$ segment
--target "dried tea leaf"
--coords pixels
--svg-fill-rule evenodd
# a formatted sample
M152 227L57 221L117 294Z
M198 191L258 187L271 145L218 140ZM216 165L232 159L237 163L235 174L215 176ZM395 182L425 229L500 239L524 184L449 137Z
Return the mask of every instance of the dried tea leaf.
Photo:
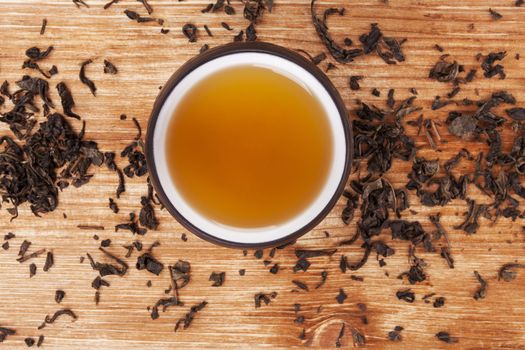
M72 109L75 105L75 104L74 100L70 91L64 82L59 82L56 87L59 95L61 99L61 104L65 115L76 119L81 119L80 116L73 112L72 113Z
M400 300L401 300L405 301L409 303L413 303L415 300L415 293L413 292L409 289L404 289L396 292L396 297Z
M16 333L16 330L11 328L4 327L0 327L0 343L2 343L8 336L17 334Z
M436 334L436 338L441 341L447 343L451 344L452 343L457 343L458 341L459 340L455 337L452 337L449 333L444 331L441 331Z
M503 17L502 15L491 8L489 8L489 12L491 16L492 19L494 20L498 20L502 18Z
M138 13L137 12L126 9L124 12L128 18L137 22L138 23L156 22L157 24L162 25L164 24L164 20L159 18L150 17L146 17L142 16Z
M343 288L340 288L339 291L339 293L335 298L338 304L343 304L344 302L348 297L346 293L344 292Z
M496 61L500 61L504 59L506 55L505 50L500 52L492 52L485 56L481 64L481 68L482 68L484 72L484 76L487 78L491 78L497 75L502 79L506 79L506 74L504 68L501 64L495 64Z
M298 288L302 290L309 291L309 290L308 286L304 283L298 280L292 280L292 283L296 285Z
M40 35L44 35L47 25L47 20L45 17L42 21L42 23L40 31Z
M330 256L337 252L337 249L328 249L308 250L296 249L295 252L296 257L300 259L305 258L312 258L322 256Z
M62 300L63 300L65 296L65 292L62 290L57 290L55 293L55 302L58 304L60 304Z
M326 23L327 17L336 13L342 16L344 13L344 9L337 9L333 8L325 10L324 14L322 18L318 17L315 11L315 0L311 0L310 10L313 24L320 39L325 45L332 56L337 62L343 63L352 62L357 57L364 54L362 49L344 49L336 43L334 39L328 34L328 27Z
M474 271L474 274L476 278L480 284L480 286L476 291L473 296L475 300L477 300L482 299L486 297L486 295L488 284L477 271Z
M257 293L254 295L255 307L256 308L260 308L263 302L266 306L267 305L270 303L271 299L274 299L277 295L277 293L276 292L268 293L264 293L260 292L262 293Z
M525 269L525 264L513 263L507 263L509 264L505 264L499 269L498 274L498 280L502 279L506 282L509 282L515 279L517 275L517 272L513 270L521 268Z
M94 270L98 271L101 277L109 275L116 275L121 276L125 275L129 267L127 263L122 260L114 255L110 253L103 248L99 246L99 250L103 252L107 257L115 261L118 265L114 265L106 263L95 262L89 253L86 254L90 262L91 266Z
M137 260L136 267L139 271L140 270L146 269L147 271L156 275L159 275L162 271L164 267L164 265L150 254L146 252L139 256Z
M338 336L335 343L336 348L340 348L342 344L341 341L344 335L345 325L346 324L342 323L341 328L339 332Z
M104 59L104 73L107 74L117 74L118 72L118 70L116 66L108 60L106 59Z
M86 66L92 63L92 59L88 59L81 64L81 68L79 74L79 78L82 83L88 87L93 95L94 96L96 96L96 91L97 89L93 81L86 77L85 72Z
M443 307L445 304L446 299L443 297L438 297L434 300L433 305L433 307L438 308Z
M225 272L215 273L217 272L212 272L209 278L209 281L213 281L212 287L219 287L223 285L225 278Z
M186 23L182 28L182 32L184 35L189 41L190 42L196 42L197 40L197 27L194 25L190 23Z
M37 268L36 264L32 263L31 263L29 267L30 274L29 275L30 278L34 276L36 274Z
M357 76L353 75L355 76L351 76L349 80L349 85L351 89L355 91L360 89L359 80L361 80L365 77L361 76Z
M517 108L519 107L515 108L507 109L506 112L509 117L516 121L525 121L525 108Z
M194 319L197 313L201 310L208 304L206 301L202 301L202 302L191 307L190 312L189 312L182 318L178 320L175 326L174 331L176 332L179 328L182 323L183 329L187 329L190 326Z
M52 324L59 318L64 315L67 316L71 317L73 321L77 320L78 316L70 309L66 308L65 309L61 309L57 311L53 314L53 316L46 315L44 322L38 327L39 330L43 328L48 324Z
M47 252L45 263L43 269L44 272L50 271L49 270L54 264L54 256L52 252Z

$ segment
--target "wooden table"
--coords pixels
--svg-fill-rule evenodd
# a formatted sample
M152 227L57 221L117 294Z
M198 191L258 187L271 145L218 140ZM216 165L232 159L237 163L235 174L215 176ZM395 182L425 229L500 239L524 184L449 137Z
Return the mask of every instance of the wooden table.
M333 347L343 322L346 330L341 340L343 347L353 347L352 329L364 334L367 348L430 349L447 348L484 349L492 348L525 349L525 272L509 283L496 280L500 265L515 261L524 262L525 240L519 220L514 223L501 218L495 225L482 218L480 231L470 236L452 227L463 221L464 201L455 201L444 208L422 208L412 192L410 200L418 215L407 213L403 217L421 221L426 229L433 230L427 215L441 211L456 262L455 269L449 269L437 253L418 253L428 264L429 280L413 287L395 277L407 268L407 242L391 241L387 232L381 234L397 251L381 269L374 257L355 274L364 278L362 283L339 271L339 259L342 253L354 262L363 255L359 244L340 247L332 257L313 258L308 272L293 273L295 248L330 248L354 234L357 217L348 227L339 219L345 202L341 201L321 225L291 247L278 251L272 261L282 267L276 276L263 263L269 252L260 260L236 250L216 247L188 233L187 243L180 239L185 230L166 213L157 211L161 223L158 231L150 231L141 239L146 247L157 239L161 244L153 253L167 265L181 259L191 261L191 283L180 292L185 306L172 307L153 322L146 308L167 295L163 292L170 284L166 268L159 277L133 268L137 254L126 260L133 266L125 277L109 276L111 287L103 287L100 304L96 307L91 282L96 275L87 262L80 264L78 259L87 252L102 260L94 234L113 240L109 250L123 257L123 246L135 239L129 232L114 232L113 226L126 220L129 212L138 212L140 197L146 193L145 177L128 181L127 191L118 202L120 213L115 215L108 208L108 197L113 196L118 178L103 167L86 186L61 192L58 210L36 219L24 205L18 218L11 222L4 208L0 213L2 235L12 230L16 235L8 251L0 250L0 325L17 329L0 348L25 349L24 338L45 334L45 349L135 349L293 347L309 346ZM134 23L123 14L124 8L146 13L138 1L124 0L104 11L102 0L86 0L91 8L76 8L72 1L2 0L0 4L0 77L13 83L25 73L21 69L25 49L35 45L43 48L53 44L55 50L42 66L57 65L60 73L50 80L53 98L58 101L54 85L63 80L70 86L77 104L76 110L87 122L86 138L98 141L102 150L120 151L136 134L130 117L136 117L145 129L151 107L160 87L181 64L198 53L204 42L213 47L227 42L248 23L242 17L242 4L232 0L237 16L200 12L209 2L201 0L151 0L155 16L165 19L169 34L161 35L159 25ZM506 50L509 56L504 60L507 80L486 79L478 72L477 79L457 96L476 98L475 87L482 98L499 89L511 91L522 104L525 100L523 62L513 58L525 46L524 8L513 7L514 0L466 0L457 2L432 0L390 0L388 5L378 0L320 1L319 8L346 6L346 14L329 18L330 31L338 41L349 35L354 41L376 21L386 35L409 39L404 45L407 61L390 67L373 54L327 72L352 111L357 98L383 106L388 88L396 88L396 100L410 96L408 89L416 86L425 117L443 121L451 107L431 112L429 106L435 95L445 95L452 86L428 80L428 72L441 54L432 47L437 44L467 68L479 67L475 53ZM266 14L258 27L259 39L292 48L302 48L314 55L324 50L311 23L309 2L301 0L277 0L272 14ZM26 239L32 241L31 251L44 247L55 252L55 266L47 273L42 271L44 257L37 259L38 273L29 279L28 264L15 261L19 245ZM449 144L439 144L440 152L431 151L425 136L415 136L415 128L408 128L423 156L445 161L463 146L441 126L440 131ZM173 332L175 323L191 306L205 300L209 303L187 330ZM69 307L78 314L78 320L61 319L39 332L37 326L60 307ZM398 161L385 177L396 187L404 186L411 164ZM81 61L94 58L86 73L98 86L96 98L77 78ZM476 301L472 297L479 285L472 273L476 269L489 283L487 298ZM190 45L180 30L187 21L199 25L199 41ZM256 292L278 292L277 297L268 305L255 310L253 298ZM424 294L434 293L447 299L444 307L436 308L420 300ZM418 298L411 304L396 299L395 291L410 286ZM437 341L434 334L447 330L460 341L454 346ZM211 287L208 277L212 271L227 273L223 287ZM397 325L404 327L400 344L389 341L386 334ZM118 75L103 75L103 59L110 59L119 69ZM349 91L348 76L363 75L360 92ZM311 291L294 291L293 279L309 284ZM54 292L62 288L67 294L61 305L54 303ZM302 326L295 323L294 303L301 303ZM329 272L325 286L313 290L325 268ZM103 225L103 231L77 229L78 224ZM349 296L342 306L335 301L341 287ZM488 12L489 6L504 15L500 21L493 21ZM484 202L488 199L471 188L468 196ZM49 20L44 36L39 34L42 18ZM201 27L206 23L215 36L209 39ZM504 133L504 147L510 147L511 131ZM470 143L473 153L487 146L481 143ZM370 94L375 86L383 93L379 99ZM223 20L235 29L231 33L221 27ZM123 112L129 116L125 122L118 118ZM306 340L298 339L304 327ZM468 171L470 166L462 164L459 170ZM239 276L238 269L246 269L245 276ZM3 123L0 134L9 133ZM367 311L360 310L359 303L366 304Z

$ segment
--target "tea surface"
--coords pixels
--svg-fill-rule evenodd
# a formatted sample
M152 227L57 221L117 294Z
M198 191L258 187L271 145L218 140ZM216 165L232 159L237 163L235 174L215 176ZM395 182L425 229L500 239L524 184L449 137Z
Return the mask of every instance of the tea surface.
M198 83L189 90L177 107L167 130L166 152L169 171L177 188L189 204L204 216L225 225L248 228L272 226L292 218L308 207L319 194L326 181L332 160L332 141L329 124L324 110L317 98L308 90L293 80L268 68L248 65L225 69L211 75Z

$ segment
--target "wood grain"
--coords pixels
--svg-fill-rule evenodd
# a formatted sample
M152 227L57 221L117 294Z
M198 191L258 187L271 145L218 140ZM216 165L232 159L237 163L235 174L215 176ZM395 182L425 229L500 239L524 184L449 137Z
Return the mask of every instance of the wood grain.
M88 252L102 260L94 234L113 240L110 250L122 257L125 245L137 238L126 232L114 232L113 225L125 221L129 212L138 212L140 197L146 193L145 178L128 180L127 191L118 202L121 210L116 216L107 207L108 198L114 195L117 180L113 173L101 168L87 186L61 192L59 209L41 218L34 218L25 205L18 218L11 222L5 210L0 211L1 233L15 232L9 251L0 251L0 325L17 329L0 348L24 349L24 337L45 334L45 349L105 349L246 348L333 347L342 323L346 324L342 347L353 347L351 328L365 335L367 349L490 349L525 349L525 272L509 283L496 280L498 267L514 260L524 263L525 239L520 223L501 219L493 224L482 218L479 232L470 236L452 228L462 221L465 203L457 200L444 208L424 208L411 193L410 201L418 214L404 216L422 221L425 228L432 230L427 215L440 212L450 237L456 268L450 270L437 253L419 253L428 264L429 281L412 287L418 298L412 305L396 299L395 292L408 285L395 277L408 268L406 242L391 241L397 253L387 259L387 265L381 269L373 257L356 275L364 277L364 282L350 280L350 273L342 274L338 266L341 253L354 262L363 255L359 244L341 247L334 256L311 259L312 265L306 273L292 273L295 259L293 246L278 252L272 262L281 265L281 271L275 276L250 251L246 257L240 251L216 247L189 234L187 243L179 239L185 230L165 212L160 212L161 227L140 238L146 246L157 240L162 243L154 254L167 265L182 259L192 262L192 282L180 293L185 306L171 308L157 320L151 320L146 308L162 297L170 282L167 270L157 277L134 268L124 277L109 276L110 287L102 289L100 304L96 307L91 282L96 275L87 262L80 264L78 258ZM57 64L60 73L50 80L54 100L59 101L53 86L63 80L70 86L77 104L76 110L87 122L87 138L98 141L102 150L121 150L136 133L130 118L135 116L145 129L149 113L159 88L182 63L196 54L204 43L214 46L231 41L233 34L246 27L240 2L232 1L236 16L200 13L208 2L203 0L172 1L150 0L155 16L164 18L170 33L162 36L159 25L133 23L122 13L126 8L146 13L137 1L124 0L103 11L104 1L86 0L91 8L76 8L70 0L0 0L0 78L14 82L22 76L21 66L27 47L54 45L55 51L42 65ZM419 104L425 107L424 116L443 121L451 107L431 112L429 106L435 95L445 95L452 86L427 80L428 71L441 54L432 47L437 43L468 69L480 66L474 56L479 52L508 51L504 64L508 76L506 80L478 78L457 96L476 98L475 88L483 98L499 88L513 93L519 101L525 102L525 61L513 59L525 45L524 8L513 7L514 0L469 0L452 2L444 0L390 0L388 5L379 0L321 1L318 8L346 6L346 15L329 18L330 30L339 41L348 36L357 41L358 35L368 30L371 23L378 23L386 35L409 39L404 46L407 62L390 67L376 56L364 57L327 73L352 111L358 98L382 106L389 88L396 88L396 100L409 96L408 88L417 87ZM308 0L277 0L272 14L266 14L258 27L259 39L292 48L302 48L314 55L324 50L311 23ZM354 233L356 221L345 227L340 218L344 203L343 199L321 225L295 243L297 248L331 248ZM29 263L16 263L17 250L24 238L33 242L30 250L44 248L54 251L56 264L47 274L42 271L44 258L37 259L38 273L29 280ZM432 151L423 136L415 136L415 128L408 128L423 156L447 160L464 145L448 136L445 126L439 129L448 143L439 145L440 152ZM54 301L55 289L63 289L67 294L60 307L70 307L80 316L75 323L65 318L39 332L36 327L59 307ZM202 299L209 302L186 331L172 332L176 321ZM397 187L404 186L411 163L396 162L386 178ZM89 58L95 59L85 72L98 86L96 98L77 80L80 63ZM472 271L477 270L489 283L487 299L475 301L472 296L478 285ZM179 30L186 21L199 25L199 42L190 45ZM279 294L269 305L254 309L254 293L275 291ZM420 299L431 291L447 298L444 308L434 308ZM438 342L433 334L444 330L459 338L459 344L450 345ZM226 283L215 289L208 280L211 271L226 271ZM404 326L402 343L391 343L386 334L397 325ZM360 92L349 91L348 76L363 75ZM103 59L110 59L120 71L114 76L103 74ZM294 324L293 303L300 303L304 325ZM294 291L294 278L309 284L311 292ZM105 231L79 230L77 224L104 225ZM341 286L349 296L342 306L334 300ZM326 285L313 289L323 270L329 271ZM504 15L500 21L490 20L489 6ZM467 145L474 154L488 147L480 142ZM506 129L503 139L505 149L509 149L513 134ZM488 203L485 196L469 188L469 196ZM43 17L49 21L45 35L38 34ZM209 39L201 27L206 23L215 35ZM219 22L226 21L236 30L228 33ZM382 91L379 99L369 93L374 86ZM456 171L468 171L470 165L462 163ZM297 338L304 326L306 334L304 342ZM358 303L367 305L366 313L357 308ZM128 115L128 121L118 119L122 112ZM2 123L0 134L10 133ZM246 276L239 276L238 269L246 269ZM362 316L368 317L368 324L362 324ZM134 266L135 254L127 261Z

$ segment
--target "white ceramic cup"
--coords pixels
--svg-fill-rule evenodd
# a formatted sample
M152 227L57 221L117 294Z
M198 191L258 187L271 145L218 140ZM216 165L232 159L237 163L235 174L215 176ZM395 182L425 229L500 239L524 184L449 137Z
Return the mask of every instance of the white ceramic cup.
M314 227L328 214L342 193L348 177L352 158L352 138L345 106L336 90L325 75L313 64L297 53L272 44L257 42L253 43L233 43L209 50L187 62L170 79L157 98L149 124L146 144L148 165L152 182L161 201L173 216L190 231L201 237L214 243L231 247L250 248L258 248L282 245L294 240ZM227 226L205 217L184 199L169 173L166 154L166 142L168 126L175 110L185 95L195 84L220 70L247 64L268 68L295 81L316 97L323 107L330 126L333 153L328 176L318 196L300 213L288 221L271 226L256 228L246 228Z

